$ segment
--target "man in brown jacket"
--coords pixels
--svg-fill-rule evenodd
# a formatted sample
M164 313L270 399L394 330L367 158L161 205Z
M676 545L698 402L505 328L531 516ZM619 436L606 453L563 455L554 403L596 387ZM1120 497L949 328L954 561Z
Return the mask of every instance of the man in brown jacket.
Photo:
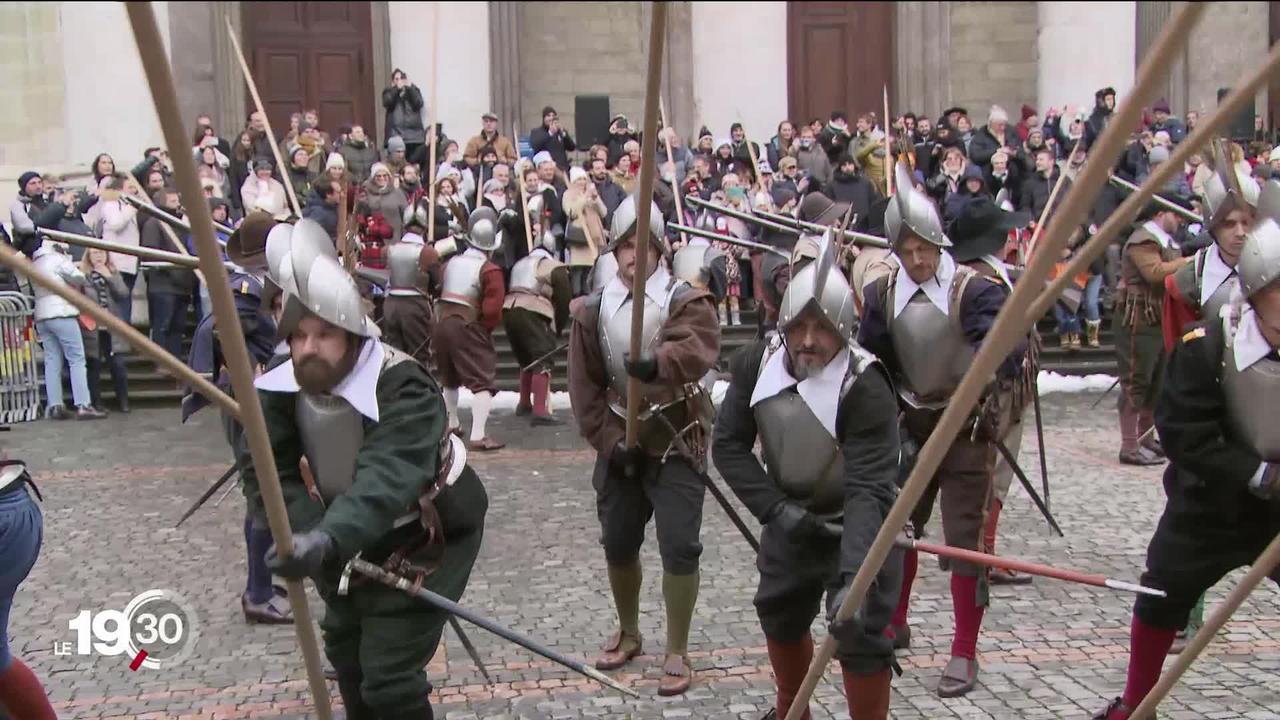
M1165 278L1174 273L1187 262L1173 242L1173 236L1184 222L1179 214L1153 201L1139 218L1143 222L1123 245L1121 276L1115 326L1115 344L1121 391L1118 406L1122 440L1119 455L1120 463L1134 465L1155 465L1164 462L1164 454L1158 441L1150 431L1165 357L1161 322ZM1161 194L1166 201L1188 208L1190 204L1182 197Z
M492 147L497 154L498 162L513 165L519 157L511 139L500 134L498 127L498 118L493 112L487 112L482 115L482 129L479 134L469 139L464 150L463 157L468 166L475 167L480 163L481 155L481 149L487 146Z
M718 361L720 338L714 301L709 293L672 277L661 260L668 256L660 213L651 205L647 264L649 271L643 298L644 349L638 358L630 356L630 333L633 304L630 293L636 256L637 201L629 196L615 211L612 222L613 240L605 250L617 256L618 274L574 308L568 360L570 397L579 430L598 453L593 478L609 580L620 625L595 663L598 669L618 669L643 651L639 625L639 594L642 578L639 554L649 517L654 517L663 569L663 594L666 608L667 636L660 695L678 695L688 690L693 676L686 646L699 584L700 530L704 490L701 478L713 412L710 399L698 382ZM629 377L642 381L642 404L637 446L625 444L626 388Z

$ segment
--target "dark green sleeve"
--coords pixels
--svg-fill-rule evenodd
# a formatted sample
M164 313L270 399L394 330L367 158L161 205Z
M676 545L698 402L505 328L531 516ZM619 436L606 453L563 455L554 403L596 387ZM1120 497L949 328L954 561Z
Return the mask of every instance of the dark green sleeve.
M366 423L365 442L357 457L354 480L350 489L334 500L325 513L319 527L331 535L344 561L367 548L391 531L395 520L408 512L436 473L439 447L445 431L446 415L442 395L421 366L411 362L403 362L384 372L378 383L377 394L380 418L377 423Z
M310 497L302 480L299 467L302 454L302 447L295 420L296 394L259 391L259 396L291 528L295 532L303 532L315 526L323 511L322 506ZM250 461L242 471L244 491L252 517L265 519L266 515L255 467Z

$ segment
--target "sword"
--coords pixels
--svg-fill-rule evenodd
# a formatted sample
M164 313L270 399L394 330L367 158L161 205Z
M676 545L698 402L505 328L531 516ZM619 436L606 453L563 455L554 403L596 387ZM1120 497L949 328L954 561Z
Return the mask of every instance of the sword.
M521 372L526 372L548 359L562 351L568 348L568 343L562 343L548 352L537 358L527 365L521 368Z
M898 547L909 550L914 550L980 565L1007 569L1040 576L1158 597L1167 597L1164 591L1106 577L1101 575L1062 569L1047 565L942 545L928 543L900 535L893 543Z
M175 529L193 514L224 484L242 467L238 461L230 466L186 511L174 525Z
M1041 473L1042 477L1042 486L1046 511L1051 510L1050 499L1050 491L1047 468L1047 460L1044 436L1040 397L1038 386L1038 372L1033 380L1032 386L1033 396L1033 408L1034 412Z
M993 444L1008 464L1036 506L1040 511L1054 531L1061 537L1066 537L1056 521L1051 514L1048 509L1003 441L997 440Z
M1110 392L1116 388L1120 381L1119 376L1113 382L1094 402L1089 409L1095 409Z
M607 677L599 671L579 661L574 660L534 640L528 638L427 589L415 586L407 579L357 557L350 561L349 566L353 570L417 598L451 615L478 626L556 663L615 690L639 699L639 694Z
M493 685L493 681L487 671L484 663L480 657L476 649L466 634L455 616L449 614L448 621L464 648L473 661L479 671L484 678L487 684Z

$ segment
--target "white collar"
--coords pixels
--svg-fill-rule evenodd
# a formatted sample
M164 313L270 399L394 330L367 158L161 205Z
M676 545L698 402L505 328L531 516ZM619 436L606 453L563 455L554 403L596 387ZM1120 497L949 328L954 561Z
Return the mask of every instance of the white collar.
M615 274L604 288L602 299L602 308L605 318L612 318L629 297L631 289ZM648 278L645 285L645 295L651 300L660 305L664 304L670 281L670 275L660 260L658 265L654 271Z
M915 283L906 271L900 259L895 256L898 260L896 287L894 294L893 318L897 318L905 308L917 291L923 291L927 298L944 314L949 314L949 295L950 287L956 271L956 265L949 252L943 251L938 268L933 276L922 285Z
M488 255L484 252L474 247L469 247L461 254L464 256L477 258L481 258L487 260L489 259Z
M750 402L751 407L793 386L812 412L832 436L836 438L836 422L842 387L850 362L850 353L847 347L841 349L837 354L820 372L798 382L786 367L787 352L784 346L771 354L754 388Z
M554 259L550 251L546 247L539 245L534 248L533 251L528 254L530 256L540 253L543 257L547 258Z
M402 242L419 245L425 245L424 237L420 234L415 232L406 231L401 237L400 243Z
M1167 233L1153 220L1149 220L1141 226L1154 236L1162 248L1168 249L1172 241L1172 237Z
M379 410L376 395L376 386L381 373L385 353L380 341L371 338L365 340L354 368L334 389L330 394L344 398L362 415L375 422L379 421ZM258 389L272 392L295 393L300 391L290 359L255 380L255 385Z
M1272 353L1273 349L1263 335L1257 323L1257 318L1253 306L1246 306L1241 315L1233 341L1233 352L1237 371L1245 370Z
M1235 269L1226 265L1221 256L1216 242L1207 247L1201 282L1200 303L1202 307L1220 286L1235 274Z
M1008 265L1003 261L993 255L986 255L979 258L993 269L1009 288L1013 288L1013 282L1008 273Z

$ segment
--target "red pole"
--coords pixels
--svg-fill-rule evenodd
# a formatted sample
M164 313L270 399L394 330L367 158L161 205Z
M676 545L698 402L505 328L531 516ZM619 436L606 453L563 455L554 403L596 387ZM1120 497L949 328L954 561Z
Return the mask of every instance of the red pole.
M1083 584L1162 597L1167 594L1163 591L1145 587L1137 584L1108 578L1103 575L1084 573L1021 560L947 546L923 542L900 536L895 542L896 546L905 549L911 549L952 559L985 566L996 567Z

